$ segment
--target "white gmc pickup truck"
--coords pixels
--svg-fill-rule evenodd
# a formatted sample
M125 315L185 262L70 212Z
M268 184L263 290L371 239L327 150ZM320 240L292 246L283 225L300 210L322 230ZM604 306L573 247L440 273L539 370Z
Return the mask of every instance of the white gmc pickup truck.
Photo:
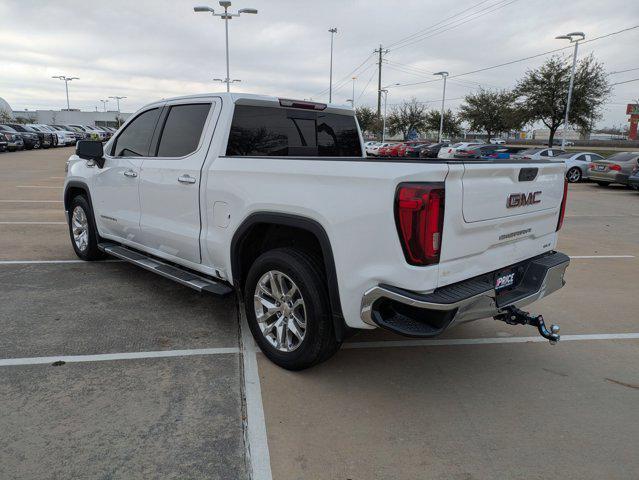
M490 317L513 324L534 325L552 344L559 340L558 327L546 328L543 319L518 309L562 287L569 257L554 251L566 204L565 164L551 161L479 161L366 158L353 110L339 106L263 96L224 93L183 97L155 102L135 113L106 144L81 140L67 165L64 198L72 244L78 256L86 261L113 255L200 291L223 295L236 291L243 300L251 332L264 353L277 364L288 369L303 369L330 357L355 329L381 328L411 337L433 337L462 322Z

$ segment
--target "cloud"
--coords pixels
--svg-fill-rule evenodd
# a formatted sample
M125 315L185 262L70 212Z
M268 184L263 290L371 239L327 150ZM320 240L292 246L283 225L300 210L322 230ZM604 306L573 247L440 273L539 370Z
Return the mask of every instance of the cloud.
M328 27L337 27L334 56L334 101L342 103L351 96L351 72L357 65L356 98L360 104L376 105L377 82L374 49L381 44L392 46L383 70L383 84L420 82L433 79L429 71L448 70L452 75L532 55L561 46L555 35L581 29L591 38L639 23L639 11L629 9L626 0L608 0L604 6L596 0L513 2L491 0L473 8L478 2L466 0L462 3L410 0L389 3L380 1L235 0L232 8L257 7L259 15L243 15L230 21L231 77L241 79L241 91L291 97L327 100L330 37ZM122 108L131 111L158 98L223 89L211 79L225 76L223 20L191 10L196 0L112 0L99 4L77 0L44 1L4 0L0 6L0 94L15 108L60 108L65 102L63 83L49 77L62 74L81 77L69 85L72 106L90 110L109 95L127 95ZM451 80L447 92L452 108L460 104L460 98L482 84L488 87L510 88L526 69L541 64L541 58ZM636 66L637 57L633 49L639 39L639 29L635 31L582 46L583 56L592 51L612 71ZM616 86L602 124L626 122L624 103L636 97L636 83ZM423 101L437 100L441 94L441 83L437 82L390 89L389 104L413 97ZM396 42L431 27L409 45ZM493 5L495 9L480 17L470 15ZM448 20L444 20L466 9L471 9ZM625 75L617 75L615 81L626 79ZM459 25L448 29L451 21Z

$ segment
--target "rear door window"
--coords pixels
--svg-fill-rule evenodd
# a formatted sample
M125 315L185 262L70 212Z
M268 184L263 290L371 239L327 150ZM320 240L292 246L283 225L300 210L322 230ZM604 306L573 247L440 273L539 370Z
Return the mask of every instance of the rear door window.
M159 144L157 155L159 157L180 157L185 156L193 152L197 149L207 117L211 107L210 103L200 104L177 105L171 106L166 119Z
M132 156L149 156L149 150L151 141L160 113L160 108L154 108L144 112L136 117L133 121L129 123L116 139L112 152L112 155L120 157L121 156L127 157Z
M362 155L361 148L356 122L354 116L329 113L271 107L236 105L226 153L229 156L333 156L337 157Z

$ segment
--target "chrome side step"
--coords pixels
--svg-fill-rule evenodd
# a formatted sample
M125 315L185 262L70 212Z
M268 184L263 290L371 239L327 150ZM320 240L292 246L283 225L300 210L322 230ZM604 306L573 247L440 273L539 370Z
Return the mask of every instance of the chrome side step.
M227 295L233 292L233 288L229 285L217 280L196 274L192 272L163 262L157 259L117 244L111 243L101 243L97 245L101 251L118 258L131 263L188 287L192 288L200 292L206 292L221 296Z

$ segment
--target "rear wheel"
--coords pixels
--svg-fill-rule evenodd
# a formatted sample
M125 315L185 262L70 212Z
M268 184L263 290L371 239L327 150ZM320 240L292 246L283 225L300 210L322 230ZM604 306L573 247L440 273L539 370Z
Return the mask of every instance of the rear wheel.
M69 228L72 245L77 256L83 260L88 261L102 259L106 255L97 248L98 242L97 231L92 211L85 196L79 195L72 200L69 210Z
M245 284L244 301L248 323L254 338L266 356L277 365L290 370L301 370L326 360L338 350L340 345L335 336L328 296L326 281L322 269L313 258L304 252L289 248L278 248L264 253L258 257L249 270Z
M580 181L582 177L582 173L580 169L577 167L571 167L566 174L566 177L569 183L576 183Z
M606 187L609 186L611 182L609 182L597 181L596 183L600 186Z

